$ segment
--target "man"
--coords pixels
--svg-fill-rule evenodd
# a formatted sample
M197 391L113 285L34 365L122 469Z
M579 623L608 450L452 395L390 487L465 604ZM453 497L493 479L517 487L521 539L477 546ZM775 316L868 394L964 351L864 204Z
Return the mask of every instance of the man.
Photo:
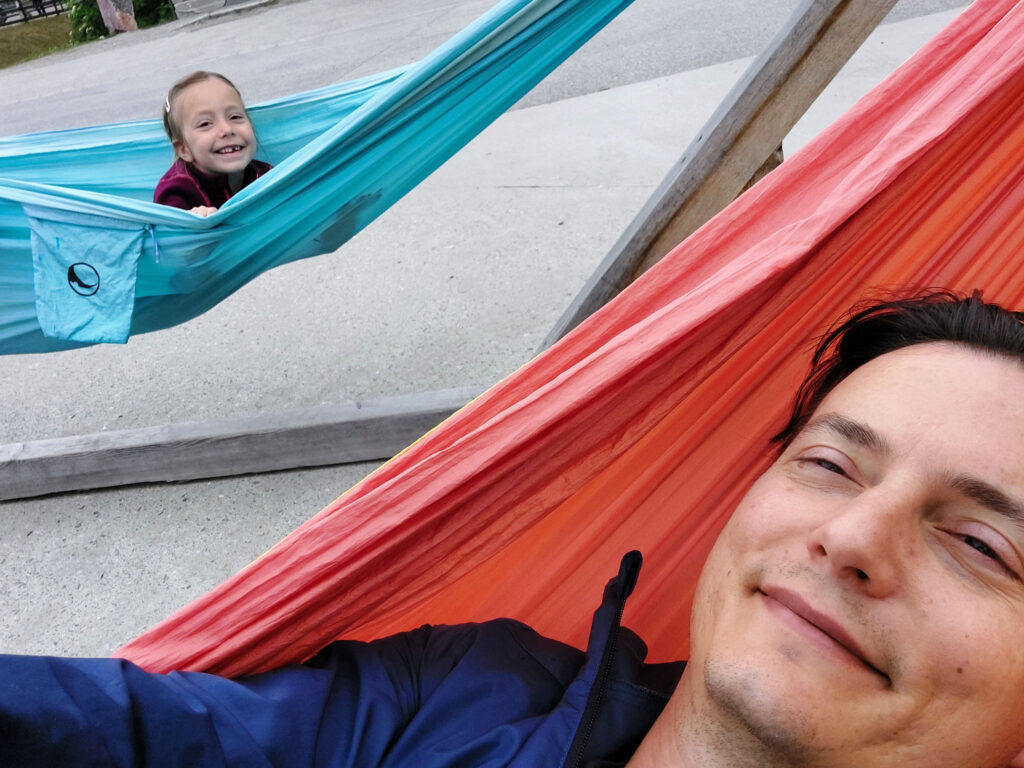
M517 622L426 628L367 644L337 642L308 663L236 682L199 674L149 675L121 661L0 657L0 765L549 766L711 767L722 766L900 766L989 768L1024 765L1024 489L1024 314L944 294L874 306L854 316L823 340L780 442L780 455L741 502L710 555L699 584L691 630L692 657L680 678L680 665L643 665L644 645L617 621L640 567L637 553L628 554L597 612L587 654L539 636Z
M790 423L780 435L783 452L743 499L716 544L703 570L692 619L692 657L677 691L630 766L1024 766L1024 454L1024 314L1005 313L974 298L961 302L941 297L873 308L857 315L823 341Z

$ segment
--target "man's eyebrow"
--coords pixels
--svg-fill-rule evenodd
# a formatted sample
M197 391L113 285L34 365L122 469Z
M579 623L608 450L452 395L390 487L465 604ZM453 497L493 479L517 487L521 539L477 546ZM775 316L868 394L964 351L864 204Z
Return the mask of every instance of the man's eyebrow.
M831 432L851 442L881 455L888 455L892 453L891 446L885 438L873 429L866 425L836 413L827 413L813 419L802 431L806 433L825 432Z
M955 490L981 506L990 510L1024 528L1024 503L1006 494L994 486L978 478L963 474L955 474L946 478L947 483Z

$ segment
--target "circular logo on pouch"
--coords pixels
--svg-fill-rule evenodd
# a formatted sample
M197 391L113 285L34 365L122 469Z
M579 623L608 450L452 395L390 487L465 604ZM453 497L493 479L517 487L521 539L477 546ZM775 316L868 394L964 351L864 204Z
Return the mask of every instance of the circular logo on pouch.
M69 285L74 292L82 296L92 296L98 292L100 285L100 278L96 269L89 264L84 262L80 262L72 265L68 268L67 278Z

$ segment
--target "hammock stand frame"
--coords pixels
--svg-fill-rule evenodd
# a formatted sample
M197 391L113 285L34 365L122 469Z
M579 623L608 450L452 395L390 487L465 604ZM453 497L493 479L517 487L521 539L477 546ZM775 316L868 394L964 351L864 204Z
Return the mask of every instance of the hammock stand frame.
M755 60L672 168L547 336L540 349L546 349L596 311L752 184L780 163L782 140L895 4L896 0L804 0L773 40ZM64 492L154 482L171 482L389 459L478 395L476 390L450 389L363 402L285 410L247 417L170 425L0 445L0 501Z

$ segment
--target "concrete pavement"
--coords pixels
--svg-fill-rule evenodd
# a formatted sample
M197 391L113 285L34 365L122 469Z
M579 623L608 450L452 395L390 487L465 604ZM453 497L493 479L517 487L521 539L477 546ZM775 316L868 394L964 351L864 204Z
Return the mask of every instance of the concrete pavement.
M53 355L0 357L0 443L129 428L461 386L488 386L523 363L760 47L773 35L796 3L729 1L701 6L661 0L637 0L634 6L426 182L336 254L282 267L266 274L205 315L178 328L135 338L125 347L98 347ZM354 466L183 484L134 487L0 504L4 527L0 545L0 651L104 655L250 561L374 467ZM237 81L249 102L385 69L420 57L484 10L491 0L428 3L421 0L304 0L193 23L180 22L86 46L0 73L0 132L5 134L151 116L172 80L196 67L223 71ZM948 3L903 2L868 42L786 141L789 155L955 16Z

